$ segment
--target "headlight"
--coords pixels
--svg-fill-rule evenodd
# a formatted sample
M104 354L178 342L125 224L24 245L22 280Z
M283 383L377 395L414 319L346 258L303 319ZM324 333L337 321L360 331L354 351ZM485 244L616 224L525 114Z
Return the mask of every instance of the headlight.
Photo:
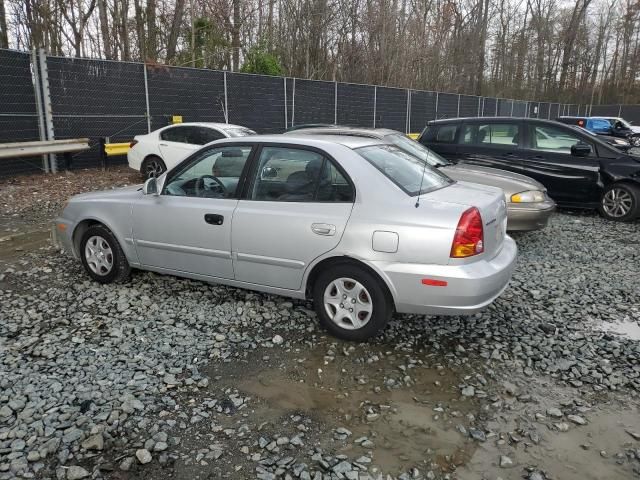
M614 139L614 142L618 145L623 145L627 146L631 144L628 141L620 139Z
M514 203L531 203L540 202L544 201L544 193L541 191L525 191L512 195L510 201Z

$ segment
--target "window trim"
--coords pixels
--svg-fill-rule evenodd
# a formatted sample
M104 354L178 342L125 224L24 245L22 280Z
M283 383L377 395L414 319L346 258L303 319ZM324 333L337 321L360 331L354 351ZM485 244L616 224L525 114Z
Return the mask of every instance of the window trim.
M258 144L254 143L228 142L221 144L212 145L208 147L201 148L190 155L166 173L166 177L160 195L171 197L176 197L173 195L167 195L166 190L171 181L181 173L195 164L197 159L212 150L228 147L250 147L251 150L243 167L234 195L224 199L238 199L242 198L242 193L244 189L249 169L256 152ZM192 197L188 196L184 198L209 198L207 197ZM210 200L221 200L217 198L210 198Z
M327 204L335 203L348 204L355 204L357 197L357 190L353 181L346 171L334 157L324 150L313 146L285 143L263 142L256 144L257 147L253 153L250 167L247 173L247 180L243 185L242 191L239 199L255 202L294 203L304 203ZM324 159L322 167L327 160L333 165L344 178L352 189L353 197L351 201L320 201L316 200L318 184L312 201L298 200L285 201L252 199L250 194L257 180L257 172L259 167L260 157L264 147L274 147L286 149L291 149L304 150L316 153L322 155Z

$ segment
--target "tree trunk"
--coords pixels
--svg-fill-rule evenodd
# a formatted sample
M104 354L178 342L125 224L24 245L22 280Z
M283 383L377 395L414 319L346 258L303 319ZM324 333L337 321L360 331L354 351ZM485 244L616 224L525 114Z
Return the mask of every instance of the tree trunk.
M240 28L241 24L240 11L240 0L233 0L233 15L232 38L231 46L232 48L232 56L233 62L232 71L239 71L239 61L240 39Z
M176 0L176 5L169 35L167 42L167 57L166 59L167 63L171 63L175 59L177 44L184 16L185 0Z
M8 48L8 37L6 17L4 2L4 0L0 0L0 48Z
M147 40L146 45L146 56L142 59L145 60L156 61L157 57L157 40L156 17L156 0L147 0L146 13Z
M105 58L109 60L113 59L113 55L111 46L112 42L108 20L107 5L107 0L98 0L98 9L99 13L101 36L102 34L103 47Z

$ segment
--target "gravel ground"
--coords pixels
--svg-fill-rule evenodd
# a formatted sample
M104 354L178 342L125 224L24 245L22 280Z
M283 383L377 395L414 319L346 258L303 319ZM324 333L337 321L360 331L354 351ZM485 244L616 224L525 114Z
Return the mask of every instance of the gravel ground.
M432 479L595 479L640 478L640 421L638 395L640 388L640 224L607 223L594 215L555 214L547 230L515 235L520 251L517 272L505 294L486 310L471 317L437 317L397 316L381 335L363 345L337 341L318 328L311 303L137 271L129 284L101 286L88 280L79 264L46 245L16 251L14 243L0 241L0 258L6 258L0 278L0 478L88 478L238 478L365 479L369 478ZM39 202L30 201L28 181L0 186L5 217L19 214L23 227L50 217L66 196L44 189ZM74 175L68 193L96 184L92 172ZM24 202L7 199L21 191ZM118 184L138 179L117 179Z

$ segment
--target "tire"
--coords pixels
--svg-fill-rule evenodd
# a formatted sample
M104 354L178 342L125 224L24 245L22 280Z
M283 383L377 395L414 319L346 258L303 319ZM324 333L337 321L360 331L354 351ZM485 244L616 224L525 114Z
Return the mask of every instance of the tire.
M131 270L125 255L113 234L109 229L102 225L96 225L88 228L81 238L80 247L80 255L83 266L89 275L96 281L103 284L112 283L121 283L125 281L129 278Z
M598 209L600 214L605 218L609 220L624 222L632 221L640 215L640 187L632 184L624 183L615 183L607 187L604 192Z
M352 341L363 341L374 336L385 327L393 312L393 305L389 295L380 280L363 268L348 264L339 264L328 268L320 273L313 286L313 297L315 310L323 327L336 337Z
M160 175L167 170L166 166L164 162L159 156L151 155L144 160L141 166L141 173L146 179L150 178L155 174L156 177Z

